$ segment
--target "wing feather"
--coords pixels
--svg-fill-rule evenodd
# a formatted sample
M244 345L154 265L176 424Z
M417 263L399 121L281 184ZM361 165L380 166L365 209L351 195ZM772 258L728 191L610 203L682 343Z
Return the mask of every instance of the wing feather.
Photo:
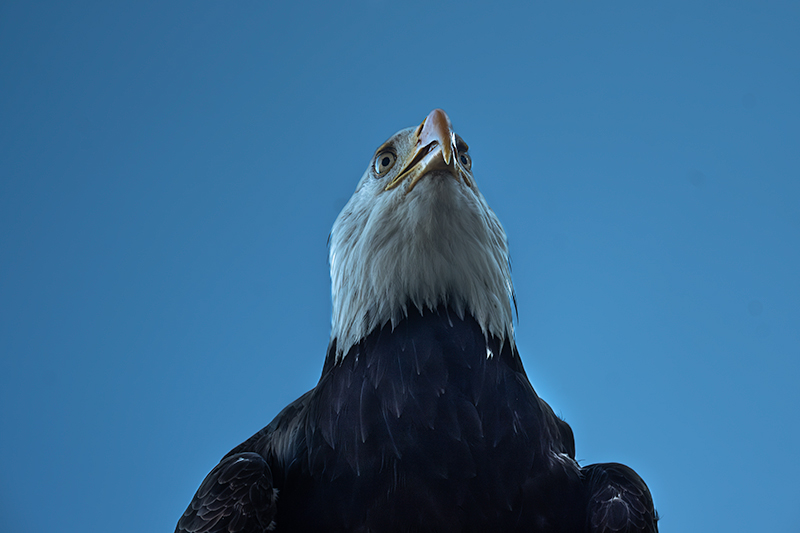
M643 480L631 469L625 465L614 463L588 465L583 470L589 493L588 512L588 530L592 533L658 533L657 523L658 516L654 508L650 492Z
M256 453L245 452L227 456L209 473L197 491L191 503L177 524L176 533L253 533L271 530L275 527L273 521L276 511L276 492L273 487L272 474L268 465L262 456Z

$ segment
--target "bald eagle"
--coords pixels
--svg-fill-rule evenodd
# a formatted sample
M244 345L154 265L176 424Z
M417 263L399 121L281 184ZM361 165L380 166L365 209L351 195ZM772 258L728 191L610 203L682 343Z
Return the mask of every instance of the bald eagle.
M527 378L516 346L512 321L514 302L505 232L476 185L468 145L454 132L447 114L437 108L417 127L401 130L378 148L352 196L333 225L329 247L333 305L331 337L319 384L280 412L270 424L228 453L205 478L178 524L175 532L385 532L657 532L657 517L648 487L632 469L617 463L578 465L572 430L536 393Z

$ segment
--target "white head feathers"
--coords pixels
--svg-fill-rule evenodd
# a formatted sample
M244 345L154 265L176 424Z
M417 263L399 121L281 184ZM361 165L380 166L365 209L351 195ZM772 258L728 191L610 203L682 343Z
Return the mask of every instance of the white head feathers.
M472 314L485 333L514 344L512 317L513 292L505 231L473 181L467 145L453 132L446 114L438 109L433 111L419 127L401 130L379 148L351 198L334 223L330 238L330 257L333 309L331 338L337 342L337 359L375 329L389 322L394 326L405 316L409 307L434 309L440 304L447 304L459 315Z

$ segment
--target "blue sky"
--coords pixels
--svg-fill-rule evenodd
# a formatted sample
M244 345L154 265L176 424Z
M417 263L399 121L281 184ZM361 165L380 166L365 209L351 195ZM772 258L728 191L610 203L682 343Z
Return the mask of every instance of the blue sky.
M318 379L328 339L330 311L326 240L332 221L353 190L374 149L399 128L418 124L434 106L444 108L471 149L476 180L509 234L519 311L518 343L533 386L573 427L582 462L624 461L646 478L662 516L661 532L798 531L800 420L800 8L796 2L352 2L345 7L297 2L5 2L0 5L0 530L170 531L204 476L228 450L262 427Z

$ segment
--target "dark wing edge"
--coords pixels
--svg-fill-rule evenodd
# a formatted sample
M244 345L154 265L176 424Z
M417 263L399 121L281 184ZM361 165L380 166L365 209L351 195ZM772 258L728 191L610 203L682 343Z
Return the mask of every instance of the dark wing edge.
M294 459L302 442L305 415L314 393L312 389L282 410L271 423L229 452L205 478L188 507L178 522L175 533L245 533L270 531L275 529L276 502L278 493L275 476L279 487L283 476L283 467Z
M274 530L277 493L273 486L272 472L264 458L257 453L245 452L226 456L208 475L198 489L192 501L178 522L175 532L198 533L253 533Z
M582 469L588 495L587 521L588 529L591 533L658 533L657 522L659 518L654 508L652 497L648 488L640 476L627 466L616 463L591 464Z

